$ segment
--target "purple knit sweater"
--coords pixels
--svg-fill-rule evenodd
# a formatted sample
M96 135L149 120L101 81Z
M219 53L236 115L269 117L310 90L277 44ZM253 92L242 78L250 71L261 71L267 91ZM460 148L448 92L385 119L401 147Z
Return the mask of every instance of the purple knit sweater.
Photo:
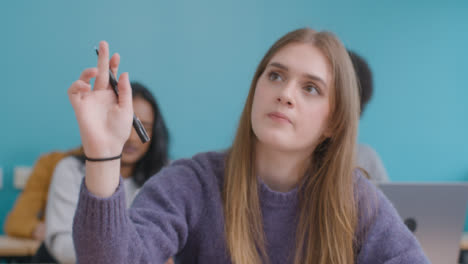
M83 183L73 225L73 236L78 263L164 263L170 256L175 256L177 263L231 263L227 251L224 234L224 222L221 191L224 172L224 153L201 153L190 159L176 161L148 181L133 202L131 209L126 210L124 190L120 185L110 198L99 198L91 194ZM375 200L373 210L365 209L360 214L357 241L362 241L358 246L357 263L362 264L384 263L389 264L410 264L429 263L417 241L408 230L389 201L368 181L359 172L356 178L358 201L360 205L369 200ZM267 252L272 264L291 263L294 255L295 225L298 189L285 193L275 192L260 181L260 198L262 210Z

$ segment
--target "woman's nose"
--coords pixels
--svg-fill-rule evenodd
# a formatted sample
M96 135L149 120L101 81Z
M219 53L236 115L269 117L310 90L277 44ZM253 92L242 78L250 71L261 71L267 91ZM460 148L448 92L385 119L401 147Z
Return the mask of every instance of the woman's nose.
M280 94L277 97L276 101L281 104L283 104L289 107L293 107L295 104L293 96L294 89L294 85L291 83L286 84L281 90Z

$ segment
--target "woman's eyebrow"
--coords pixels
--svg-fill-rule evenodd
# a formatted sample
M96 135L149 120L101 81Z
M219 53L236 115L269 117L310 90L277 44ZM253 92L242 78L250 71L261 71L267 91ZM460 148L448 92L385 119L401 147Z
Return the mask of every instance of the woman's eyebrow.
M280 63L276 62L273 62L269 64L269 66L273 66L284 70L287 71L289 70L288 67Z

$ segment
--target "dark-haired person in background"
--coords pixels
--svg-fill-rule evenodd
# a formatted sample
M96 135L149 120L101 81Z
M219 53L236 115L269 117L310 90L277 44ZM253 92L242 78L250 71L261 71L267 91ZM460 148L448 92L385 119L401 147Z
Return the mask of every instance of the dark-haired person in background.
M385 182L389 181L387 173L382 161L377 153L374 149L367 145L360 143L357 146L357 166L365 170L369 179L375 182ZM373 94L373 83L372 72L366 60L356 53L356 52L348 50L352 62L356 73L359 84L360 106L360 115L362 118L362 115Z
M169 137L167 129L156 101L148 89L136 82L132 83L133 105L134 112L139 118L150 136L151 140L143 145L134 129L125 144L122 152L120 172L124 179L122 183L126 193L125 201L128 208L140 187L152 176L168 163L168 147ZM72 237L72 225L74 213L78 203L80 186L85 175L85 160L83 155L69 156L58 163L50 186L46 214L46 233L45 244L50 254L60 263L76 263L75 252Z

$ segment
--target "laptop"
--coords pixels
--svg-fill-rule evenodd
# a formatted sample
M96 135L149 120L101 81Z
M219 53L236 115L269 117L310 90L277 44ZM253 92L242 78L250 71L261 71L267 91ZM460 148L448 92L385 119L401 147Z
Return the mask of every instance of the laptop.
M463 234L468 198L468 183L382 183L377 185L392 203L400 215L407 226L417 238L430 261L434 264L454 264L458 263L461 239Z

